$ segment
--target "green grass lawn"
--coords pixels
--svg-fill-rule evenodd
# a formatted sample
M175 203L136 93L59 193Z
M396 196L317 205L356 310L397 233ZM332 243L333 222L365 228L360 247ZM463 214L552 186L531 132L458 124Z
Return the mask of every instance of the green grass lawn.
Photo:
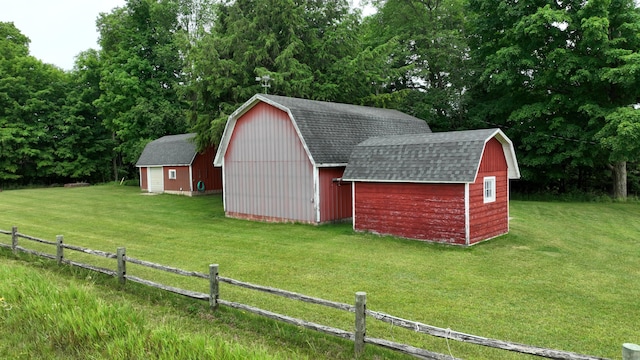
M6 191L0 193L0 229L9 230L15 225L23 233L52 240L61 233L67 243L110 252L121 246L126 247L128 256L189 270L207 272L209 264L219 263L221 276L292 291L339 302L353 303L356 291L367 291L368 308L432 325L482 336L605 357L620 358L622 342L640 343L639 320L640 279L640 203L565 203L512 201L511 206L511 233L470 248L456 247L352 232L350 224L315 226L296 224L268 224L224 218L221 196L188 198L168 195L142 196L137 188L106 185L83 188L60 188ZM272 322L251 320L255 323L238 334L222 326L221 336L262 336L267 347L293 347L296 354L313 358L351 358L353 349L339 341L326 341ZM232 287L221 284L221 298L244 303L331 326L352 330L353 315ZM367 336L386 338L443 353L466 359L522 359L526 356L420 335L369 319ZM207 282L182 278L132 266L127 269L130 274L202 292L208 292ZM115 269L115 262L77 255L67 250L64 255ZM371 352L369 345L367 355L383 358L391 356L389 352ZM0 236L0 242L9 243L9 236ZM260 326L271 330L261 333Z

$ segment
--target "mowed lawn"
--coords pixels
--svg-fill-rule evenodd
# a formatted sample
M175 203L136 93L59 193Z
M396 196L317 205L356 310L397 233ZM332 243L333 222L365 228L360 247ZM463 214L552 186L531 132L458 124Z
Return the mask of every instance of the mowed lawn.
M640 343L640 203L568 203L511 201L511 234L468 248L442 245L352 232L350 224L314 226L298 224L269 224L224 218L221 196L187 197L167 195L143 196L136 187L105 185L82 188L58 188L8 191L0 192L0 229L9 230L16 225L21 233L52 240L59 234L70 244L111 252L122 246L126 247L128 256L193 271L208 272L208 264L219 263L221 276L292 291L339 302L353 303L356 291L366 291L369 309L445 328L487 337L611 358L620 358L621 346L624 342ZM353 319L351 314L221 285L221 297L352 331ZM523 359L527 356L414 334L368 318L368 335L398 341L467 359ZM180 278L130 266L130 274L204 292L208 291L207 282ZM115 262L76 255L80 259L115 268ZM21 239L22 246L43 249ZM0 236L0 242L10 243L9 236ZM339 350L325 358L343 356ZM76 256L67 249L65 256Z

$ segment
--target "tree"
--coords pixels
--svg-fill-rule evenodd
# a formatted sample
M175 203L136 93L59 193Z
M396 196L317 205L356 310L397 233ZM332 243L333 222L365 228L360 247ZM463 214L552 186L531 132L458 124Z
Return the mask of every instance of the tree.
M622 176L624 171L621 162L638 159L640 154L623 145L631 137L619 136L635 126L619 128L618 123L634 123L635 116L629 116L629 108L640 99L640 79L634 72L640 63L640 16L632 0L553 1L549 0L505 0L490 4L479 0L471 0L470 5L473 15L472 57L478 66L478 81L473 90L474 107L473 116L477 121L503 127L519 146L519 160L523 166L523 177L539 186L564 187L576 182L585 189L604 177L604 169L608 166L617 177ZM623 198L627 195L619 184L627 181L614 181L614 196Z
M100 86L101 92L100 97L94 102L105 125L112 133L117 156L113 158L114 179L131 174L135 163L147 142L164 135L186 132L185 104L179 97L177 89L181 84L183 72L183 58L180 52L180 43L184 30L179 25L179 2L170 0L128 0L124 7L114 9L110 14L102 14L98 21L100 37L102 69Z
M194 60L187 98L191 99L190 110L190 122L198 134L198 143L202 146L216 142L220 136L228 115L242 103L255 94L264 91L255 77L267 76L271 79L269 93L298 97L348 102L356 102L363 93L358 84L363 84L365 79L355 79L353 70L363 68L364 64L359 62L360 44L359 36L360 14L351 12L348 2L341 0L237 0L221 2L217 5L215 21L210 31L200 39L193 51Z
M69 75L71 79L63 112L64 116L62 122L58 125L55 155L57 160L54 171L59 176L75 181L105 182L110 178L109 173L115 145L112 139L111 132L104 125L93 102L101 96L100 85L102 65L97 50L88 50L77 56L74 68Z
M42 62L29 55L29 39L25 36L11 23L0 22L0 181L22 184L37 182L52 182L57 180L55 170L56 124L60 122L63 116L61 110L64 103L69 82L66 74L60 69Z
M465 127L464 93L467 87L468 47L465 33L466 19L464 12L463 2L459 0L380 0L375 2L379 11L364 22L368 28L367 33L366 44L376 48L387 43L387 53L383 55L383 59L388 62L387 79L379 84L379 93L372 98L372 103L379 106L388 102L396 102L395 107L419 117L426 119L434 130L451 130Z

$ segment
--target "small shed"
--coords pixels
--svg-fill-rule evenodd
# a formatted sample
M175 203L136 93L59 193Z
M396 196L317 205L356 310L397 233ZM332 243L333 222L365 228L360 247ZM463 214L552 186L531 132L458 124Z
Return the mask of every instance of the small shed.
M373 136L424 133L431 132L425 121L395 110L384 109L287 97L261 94L254 96L230 115L213 164L223 168L224 188L223 192L225 213L230 217L268 221L312 223L316 224L347 219L352 216L351 184L340 181L352 150L359 143Z
M179 194L191 196L201 194L222 192L222 180L221 169L212 167L212 163L215 153L215 147L211 146L199 154L196 150L196 146L194 140L196 133L164 136L147 144L136 164L139 169L140 186L143 191L154 193L166 193Z
M463 245L471 245L507 233L509 229L509 179L518 179L520 175L512 142L500 129L478 130L396 136L373 137L355 146L342 180L353 182L353 226L356 231L367 231L407 238Z

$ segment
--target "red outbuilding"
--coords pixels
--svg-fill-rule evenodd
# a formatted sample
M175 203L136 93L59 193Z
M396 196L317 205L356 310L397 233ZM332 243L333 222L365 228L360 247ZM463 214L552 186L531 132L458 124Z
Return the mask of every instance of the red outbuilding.
M509 229L509 180L520 178L519 171L512 143L500 129L479 130L395 136L376 137L368 139L355 147L342 179L353 183L353 226L356 231L365 231L407 238L463 245L469 245L507 233Z
M212 163L216 149L212 146L200 153L196 151L196 146L194 141L195 133L185 134L164 136L147 144L136 164L139 169L140 179L140 186L142 190L154 193L165 193L180 194L189 196L210 193L219 193L222 189L222 180L221 169L212 167Z
M251 98L229 117L214 163L223 169L225 214L231 217L269 221L299 222L315 224L349 219L352 215L352 199L351 184L340 181L352 150L359 143L373 136L425 133L431 132L425 121L394 110L383 109L270 95L259 94Z

